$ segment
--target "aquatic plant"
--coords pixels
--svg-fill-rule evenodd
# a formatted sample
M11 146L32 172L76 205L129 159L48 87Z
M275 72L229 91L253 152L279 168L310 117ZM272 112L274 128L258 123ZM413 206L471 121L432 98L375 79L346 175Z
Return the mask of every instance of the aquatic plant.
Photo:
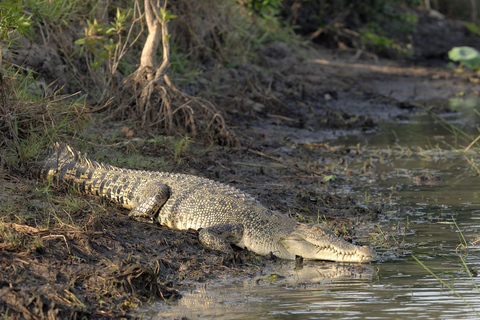
M479 70L480 66L480 53L475 49L471 47L465 46L460 47L455 47L451 49L448 53L449 59L456 62L460 62L460 64L474 70Z

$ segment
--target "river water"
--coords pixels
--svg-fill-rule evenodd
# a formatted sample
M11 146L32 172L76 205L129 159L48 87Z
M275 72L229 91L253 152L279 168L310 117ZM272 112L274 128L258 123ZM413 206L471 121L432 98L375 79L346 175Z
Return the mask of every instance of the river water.
M423 115L394 125L385 124L381 134L359 137L345 137L331 144L359 145L364 156L349 158L351 168L361 168L368 161L369 169L360 186L342 192L355 195L364 202L383 200L389 208L376 225L361 231L366 238L374 234L379 260L368 265L330 263L326 262L307 262L300 268L289 262L275 264L262 271L262 275L252 279L241 279L199 286L194 291L182 292L183 298L175 303L157 303L142 311L144 319L156 318L259 319L396 319L451 319L455 318L470 319L480 318L480 243L474 242L480 238L480 189L478 185L480 169L479 143L465 152L460 152L474 139L468 138L434 116ZM460 112L442 115L451 123L474 138L480 133L477 129L480 119L474 109L480 107L478 100L453 99L446 101Z

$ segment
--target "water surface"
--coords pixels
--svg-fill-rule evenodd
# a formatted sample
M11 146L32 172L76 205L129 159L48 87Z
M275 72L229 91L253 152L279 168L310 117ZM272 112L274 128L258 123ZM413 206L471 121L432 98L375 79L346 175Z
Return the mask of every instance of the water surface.
M361 168L368 158L370 168L360 185L342 192L356 195L365 202L380 198L392 208L381 219L379 224L363 231L366 237L375 233L379 260L369 265L356 265L321 262L306 262L300 270L293 263L287 262L269 266L260 277L199 286L195 290L182 293L185 298L173 303L158 303L144 310L144 318L268 319L375 319L408 318L425 319L480 318L480 276L480 244L474 245L480 234L480 191L478 187L480 167L479 145L472 146L467 153L460 152L471 142L458 129L475 137L478 133L479 118L474 109L479 106L477 100L448 100L459 112L443 114L457 129L453 129L437 117L424 116L394 124L385 124L381 134L363 137L346 137L336 143L348 145L360 144L364 158L353 157L347 160L353 168ZM471 273L466 271L459 256L463 258ZM429 270L421 266L413 257L421 261ZM465 241L468 247L458 246ZM444 280L443 285L437 278Z

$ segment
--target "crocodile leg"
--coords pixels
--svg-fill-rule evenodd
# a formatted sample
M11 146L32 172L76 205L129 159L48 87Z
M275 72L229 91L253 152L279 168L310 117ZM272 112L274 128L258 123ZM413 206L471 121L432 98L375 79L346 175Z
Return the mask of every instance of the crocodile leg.
M231 244L238 244L243 237L244 230L243 225L239 224L227 224L223 225L220 225L204 228L199 231L199 239L202 244L206 247L216 250L228 253L232 252Z
M144 191L145 197L136 200L137 204L132 209L129 214L129 216L137 220L154 220L160 209L165 203L168 199L170 195L170 191L168 187L164 184L160 182L151 182L146 184Z

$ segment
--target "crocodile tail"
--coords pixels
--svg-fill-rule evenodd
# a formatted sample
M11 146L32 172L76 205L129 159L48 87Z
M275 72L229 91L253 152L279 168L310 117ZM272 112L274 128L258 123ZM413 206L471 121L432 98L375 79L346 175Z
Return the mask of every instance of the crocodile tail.
M45 163L49 162L53 164L54 162L59 164L73 161L76 162L84 163L88 165L89 160L79 152L70 147L69 145L63 142L55 142L52 147L50 147L48 151L45 159Z
M62 142L55 142L52 147L50 147L47 153L46 160L69 158L74 158L74 155L75 151L69 146L66 143Z
M113 166L100 163L89 158L85 155L69 146L67 143L61 142L55 142L52 147L48 150L46 158L45 157L44 165L50 166L55 165L56 167L64 165L68 163L73 163L77 166L82 166L90 168L98 168L108 170L115 168Z

